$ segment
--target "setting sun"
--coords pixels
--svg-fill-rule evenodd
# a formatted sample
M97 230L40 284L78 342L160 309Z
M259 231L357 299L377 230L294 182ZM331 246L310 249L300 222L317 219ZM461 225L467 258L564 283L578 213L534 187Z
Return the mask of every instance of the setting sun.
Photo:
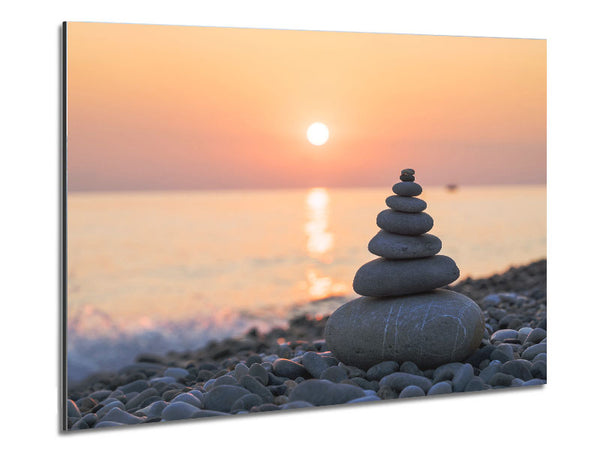
M315 122L308 127L307 134L307 138L311 144L316 146L320 146L324 144L328 141L329 137L329 132L328 127L324 124L319 122Z

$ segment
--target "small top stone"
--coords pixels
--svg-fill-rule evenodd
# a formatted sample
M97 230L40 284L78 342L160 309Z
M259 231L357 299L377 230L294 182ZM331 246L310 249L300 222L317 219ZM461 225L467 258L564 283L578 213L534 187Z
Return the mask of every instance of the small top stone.
M403 169L401 172L400 180L404 182L411 182L415 181L415 177L414 176L415 172L413 169L407 168L409 169Z

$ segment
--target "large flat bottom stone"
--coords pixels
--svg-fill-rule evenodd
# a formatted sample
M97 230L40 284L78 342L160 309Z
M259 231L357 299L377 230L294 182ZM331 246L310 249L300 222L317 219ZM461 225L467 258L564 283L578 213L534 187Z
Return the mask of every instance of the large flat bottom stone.
M448 362L462 361L478 348L484 332L484 317L478 305L471 299L463 295L449 290L438 289L428 293L383 299L367 297L361 297L344 304L331 315L325 328L325 337L328 347L336 358L345 364L365 369L384 361L413 362L422 369L433 368Z

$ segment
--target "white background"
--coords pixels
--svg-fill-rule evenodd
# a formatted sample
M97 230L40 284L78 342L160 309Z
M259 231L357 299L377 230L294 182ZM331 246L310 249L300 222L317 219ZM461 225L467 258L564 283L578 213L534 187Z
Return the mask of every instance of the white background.
M597 277L598 224L595 212L598 201L597 177L599 78L598 14L593 1L414 1L410 2L258 1L104 1L2 2L0 90L1 163L1 250L2 350L0 357L0 439L11 448L159 448L167 446L203 447L286 448L357 447L424 448L543 448L554 444L588 448L597 444L599 374L597 332L598 302ZM58 290L59 108L59 26L63 20L302 29L538 38L548 38L548 193L549 321L550 333L549 386L500 392L287 413L277 413L225 420L211 420L60 435L58 414L59 306Z

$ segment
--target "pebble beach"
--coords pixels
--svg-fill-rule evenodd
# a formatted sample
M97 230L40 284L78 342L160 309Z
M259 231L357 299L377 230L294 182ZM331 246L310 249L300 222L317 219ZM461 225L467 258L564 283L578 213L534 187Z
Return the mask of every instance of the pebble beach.
M229 338L190 352L171 352L165 355L142 354L133 363L115 372L95 373L69 389L66 412L68 429L77 430L217 416L252 414L259 412L378 401L546 384L546 259L485 278L468 279L447 288L472 298L484 312L485 331L478 349L463 361L450 363L423 370L411 361L384 361L365 369L346 365L338 361L328 349L323 335L328 317L304 315L290 320L288 328L275 328L264 334L253 329L240 339Z

